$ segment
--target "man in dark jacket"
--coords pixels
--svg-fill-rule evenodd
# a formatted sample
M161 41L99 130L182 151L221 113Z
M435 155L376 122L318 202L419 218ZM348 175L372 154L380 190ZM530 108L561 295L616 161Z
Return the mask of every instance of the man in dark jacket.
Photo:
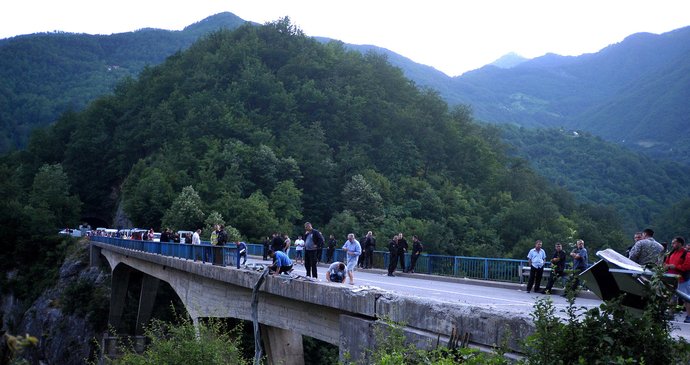
M551 273L548 281L546 287L542 293L547 294L551 294L551 290L555 282L556 278L565 278L565 273L566 255L565 251L563 251L561 243L557 242L555 246L555 251L551 260Z
M228 236L223 224L219 225L219 230L217 234L217 244L213 248L213 265L223 265L223 250L222 246L226 244L228 240Z
M375 248L376 243L376 239L373 235L372 231L368 231L363 243L364 253L363 268L368 269L373 268L373 256Z
M395 235L389 242L388 246L390 259L389 262L388 272L388 276L395 276L394 273L396 269L397 265L398 257L398 235Z
M284 253L284 245L285 247L284 241L278 233L274 233L273 236L271 244L271 250L275 252L276 251L283 251Z
M330 263L329 264L333 262L333 258L336 246L337 246L337 241L332 234L329 237L328 245L327 250L327 254L326 263Z
M317 253L318 247L323 247L324 239L321 233L317 230L313 228L310 222L306 222L304 226L306 231L304 235L305 247L305 262L306 276L309 277L317 278Z
M399 233L398 238L397 249L398 247L398 256L400 261L400 265L403 272L406 272L405 263L405 253L407 252L408 248L408 244L404 237L402 233Z
M423 246L418 237L419 236L413 235L413 244L411 258L411 262L408 271L410 273L414 273L415 271L416 264L417 260L421 254L422 250L423 250Z
M268 252L270 248L271 240L269 237L266 237L265 241L263 243L263 260L267 260L268 258Z

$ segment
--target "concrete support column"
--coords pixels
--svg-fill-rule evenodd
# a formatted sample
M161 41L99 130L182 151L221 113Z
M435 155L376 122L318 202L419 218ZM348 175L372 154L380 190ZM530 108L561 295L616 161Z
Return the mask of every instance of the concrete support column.
M374 329L376 324L374 320L364 319L347 315L340 315L340 331L339 358L342 363L367 364L368 355L367 350L374 350L377 342Z
M266 355L268 359L268 364L273 365L304 365L304 354L301 334L288 330L269 326L261 325L260 329Z
M137 319L135 335L143 335L145 325L147 324L151 317L160 280L150 275L144 274L142 280Z
M90 267L95 267L99 266L100 262L101 248L97 246L93 245L89 245L90 249L89 250Z
M131 271L130 267L120 266L113 270L112 276L110 304L108 322L110 326L114 328L119 333L124 332L121 321L124 309L128 287Z

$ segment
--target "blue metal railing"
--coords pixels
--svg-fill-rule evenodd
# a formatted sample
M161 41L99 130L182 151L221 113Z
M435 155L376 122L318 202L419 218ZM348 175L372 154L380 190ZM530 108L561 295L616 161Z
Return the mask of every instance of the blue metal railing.
M423 254L417 259L415 272L433 275L457 277L504 282L523 282L522 268L529 264L526 260L456 256ZM143 241L95 236L92 240L134 250L197 261L211 263L223 266L239 266L236 247L231 244L227 246L214 246L204 240L201 245L179 244L181 243ZM390 262L390 254L386 251L374 251L372 262L372 268L387 269ZM247 244L247 254L254 256L262 256L264 248L262 244ZM334 249L332 261L346 261L346 255L342 249ZM327 249L323 249L320 261L326 263ZM405 257L405 268L409 267L411 254L407 253ZM288 251L288 255L292 260L296 256L294 247ZM402 270L398 264L397 271Z
M184 244L171 242L164 242L146 241L115 238L99 236L91 236L91 240L108 244L128 249L178 258L192 260L222 266L234 266L239 267L239 258L237 254L237 250L234 245L220 246L214 246L207 242L203 242L199 245Z

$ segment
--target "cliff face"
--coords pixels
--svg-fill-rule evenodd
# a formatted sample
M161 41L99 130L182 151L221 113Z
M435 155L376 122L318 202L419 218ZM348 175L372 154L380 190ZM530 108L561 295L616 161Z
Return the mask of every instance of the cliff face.
M3 328L14 334L29 334L38 338L40 342L38 348L28 350L22 355L32 364L59 364L70 365L84 364L99 343L103 330L103 324L107 317L107 298L99 293L109 293L110 275L99 268L89 267L87 252L89 246L78 243L78 249L66 258L59 271L59 279L55 286L48 289L24 311L25 305L17 300L13 295L7 295L0 299L0 309L3 320Z

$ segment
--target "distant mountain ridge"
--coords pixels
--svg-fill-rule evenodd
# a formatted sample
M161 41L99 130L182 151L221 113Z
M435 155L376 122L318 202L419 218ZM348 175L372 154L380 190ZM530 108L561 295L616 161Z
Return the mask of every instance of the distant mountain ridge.
M530 127L561 127L586 130L614 142L623 143L654 155L686 162L690 161L690 154L670 147L687 145L690 125L690 71L690 26L660 35L645 33L631 35L621 42L607 47L596 53L572 57L567 57L550 54L523 63L511 69L503 69L487 66L455 78L451 89L462 98L448 102L468 104L472 106L478 119L494 123L507 123Z
M530 60L517 54L513 52L511 52L490 63L490 65L506 69L511 68Z

